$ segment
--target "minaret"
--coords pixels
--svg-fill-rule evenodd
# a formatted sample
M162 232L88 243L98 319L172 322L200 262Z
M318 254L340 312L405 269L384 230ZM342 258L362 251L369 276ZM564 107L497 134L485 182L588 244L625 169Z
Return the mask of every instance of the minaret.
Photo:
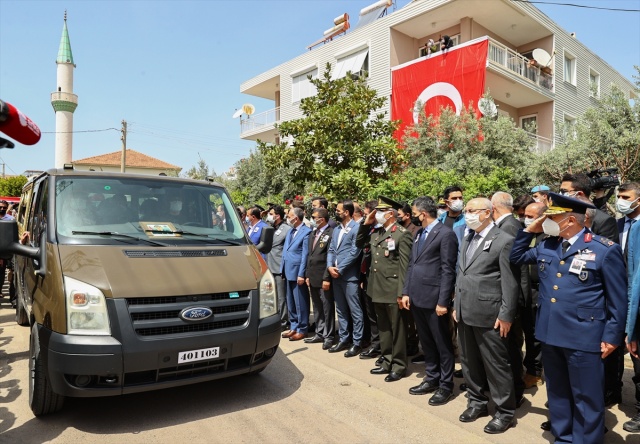
M61 168L72 161L73 123L73 115L78 103L77 95L73 94L73 71L75 67L71 49L67 26L67 14L65 10L63 30L56 62L57 66L57 90L51 94L51 102L55 111L56 119L55 158L55 168Z

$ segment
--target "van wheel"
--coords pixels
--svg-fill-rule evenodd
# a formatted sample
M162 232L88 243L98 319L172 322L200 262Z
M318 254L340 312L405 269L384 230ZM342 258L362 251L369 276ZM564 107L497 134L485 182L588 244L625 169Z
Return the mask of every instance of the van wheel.
M17 324L23 326L28 326L29 324L29 319L26 310L24 309L24 305L21 303L20 298L17 298L16 303L16 315L15 319Z
M48 378L48 371L45 354L41 353L37 326L35 323L31 329L29 355L29 404L32 411L37 417L58 411L63 407L64 397L57 394L52 391Z

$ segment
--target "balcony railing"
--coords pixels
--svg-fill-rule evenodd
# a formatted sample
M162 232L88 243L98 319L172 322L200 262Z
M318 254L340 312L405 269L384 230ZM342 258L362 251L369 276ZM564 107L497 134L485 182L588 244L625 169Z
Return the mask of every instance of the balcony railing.
M531 133L528 133L529 137L535 141L532 147L532 151L538 154L545 153L549 151L553 148L553 140Z
M280 110L278 106L276 108L257 114L249 116L243 119L241 117L241 136L246 133L258 130L264 127L268 127L272 126L280 120Z
M531 65L529 59L509 48L491 39L489 41L489 60L494 63L502 66L511 72L528 81L542 88L553 91L553 78L551 74L544 72L538 67Z

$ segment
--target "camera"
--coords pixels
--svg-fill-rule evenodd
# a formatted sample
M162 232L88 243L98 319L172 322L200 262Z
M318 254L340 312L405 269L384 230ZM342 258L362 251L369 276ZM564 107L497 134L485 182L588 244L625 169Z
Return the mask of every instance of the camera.
M590 171L587 175L591 180L591 186L593 190L603 190L612 189L620 185L620 182L617 168L601 168L594 170Z

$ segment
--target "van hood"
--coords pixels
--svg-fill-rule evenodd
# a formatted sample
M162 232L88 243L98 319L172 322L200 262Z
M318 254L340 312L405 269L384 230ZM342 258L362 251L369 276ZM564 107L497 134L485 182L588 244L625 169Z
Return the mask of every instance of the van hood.
M207 294L255 289L264 269L251 246L233 246L222 248L189 247L185 248L157 248L122 246L59 245L59 250L63 275L71 277L99 288L107 297L120 298ZM215 252L225 251L225 255L194 257L193 254ZM165 257L174 253L178 257ZM158 253L164 257L152 256Z

